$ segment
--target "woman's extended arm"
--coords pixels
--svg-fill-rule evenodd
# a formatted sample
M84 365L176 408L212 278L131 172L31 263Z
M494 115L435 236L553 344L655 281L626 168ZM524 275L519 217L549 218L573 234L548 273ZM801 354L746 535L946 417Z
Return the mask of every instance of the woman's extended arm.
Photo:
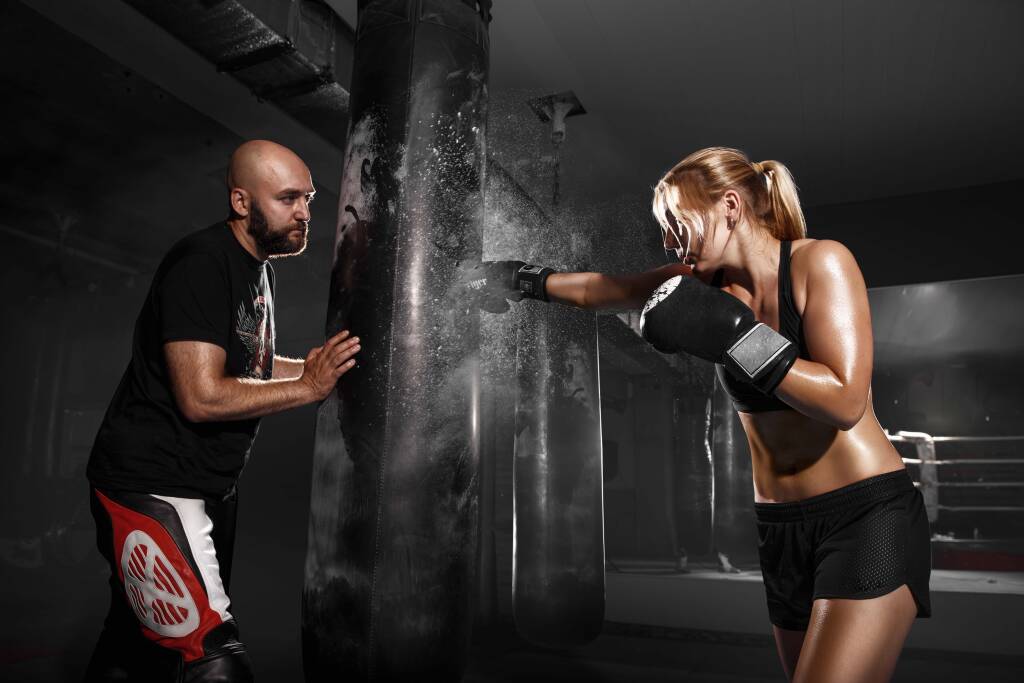
M546 293L550 300L590 310L629 309L641 308L657 287L665 281L677 275L690 275L691 271L689 267L677 262L637 274L613 275L591 272L567 273L554 273L546 279Z

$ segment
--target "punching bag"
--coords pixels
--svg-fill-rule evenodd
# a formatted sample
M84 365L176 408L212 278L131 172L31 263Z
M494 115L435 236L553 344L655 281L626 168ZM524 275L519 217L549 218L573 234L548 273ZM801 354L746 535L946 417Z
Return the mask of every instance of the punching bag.
M723 569L746 569L759 567L757 555L758 541L753 506L752 462L747 438L731 399L719 380L714 382L713 397L713 434L712 449L713 471L713 524L714 546Z
M676 556L679 570L687 569L689 561L706 558L712 550L714 490L714 477L712 442L712 399L695 385L686 385L676 389L672 410L672 452L669 460L672 498L672 517L674 524Z
M480 259L488 44L485 19L472 3L443 0L371 0L360 3L338 226L328 308L327 335L346 328L362 340L357 366L342 378L335 393L319 407L316 426L312 497L302 616L304 662L307 681L456 681L463 675L471 632L477 537L478 318L460 282L460 270Z
M517 630L526 640L541 646L560 649L584 644L599 634L603 623L605 598L602 452L596 318L593 313L557 305L523 302L517 341L517 371L518 385L515 420L514 487L513 614Z

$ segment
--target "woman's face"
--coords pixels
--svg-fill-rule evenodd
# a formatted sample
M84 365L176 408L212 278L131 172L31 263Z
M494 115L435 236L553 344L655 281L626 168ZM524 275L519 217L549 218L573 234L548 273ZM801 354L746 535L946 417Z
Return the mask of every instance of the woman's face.
M716 204L706 214L708 220L706 224L700 213L693 211L684 211L678 219L670 213L665 214L670 229L663 229L663 245L666 250L674 251L678 259L691 267L696 275L713 267L720 259L727 237L727 231L723 229L725 221L724 209Z
M692 268L695 275L711 274L721 267L723 257L732 232L728 225L729 212L735 213L739 198L733 190L728 190L722 198L702 214L696 211L682 211L678 218L670 212L665 215L671 229L663 229L664 249L674 251L678 259Z
M688 226L685 221L678 221L671 212L666 211L666 219L668 226L662 226L663 238L663 248L667 251L673 251L678 260L685 263L688 258L694 240L692 226Z

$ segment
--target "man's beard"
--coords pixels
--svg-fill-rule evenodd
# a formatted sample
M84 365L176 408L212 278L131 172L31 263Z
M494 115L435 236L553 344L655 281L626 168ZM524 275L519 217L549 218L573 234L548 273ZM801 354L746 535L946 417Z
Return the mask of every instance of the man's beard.
M281 231L272 231L265 215L257 203L253 202L250 213L250 219L248 231L262 251L270 258L301 254L307 246L308 228L300 224L294 224ZM297 229L302 230L302 236L297 241L292 234L292 231Z

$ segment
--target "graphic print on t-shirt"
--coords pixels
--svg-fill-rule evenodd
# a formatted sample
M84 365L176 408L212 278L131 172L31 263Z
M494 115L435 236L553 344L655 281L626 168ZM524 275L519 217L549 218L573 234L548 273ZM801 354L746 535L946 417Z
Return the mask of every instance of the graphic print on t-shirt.
M245 351L245 358L242 364L242 377L258 379L266 379L274 353L274 337L273 300L268 286L262 292L255 287L250 286L251 309L246 306L246 302L240 302L236 314L236 326L235 331Z

